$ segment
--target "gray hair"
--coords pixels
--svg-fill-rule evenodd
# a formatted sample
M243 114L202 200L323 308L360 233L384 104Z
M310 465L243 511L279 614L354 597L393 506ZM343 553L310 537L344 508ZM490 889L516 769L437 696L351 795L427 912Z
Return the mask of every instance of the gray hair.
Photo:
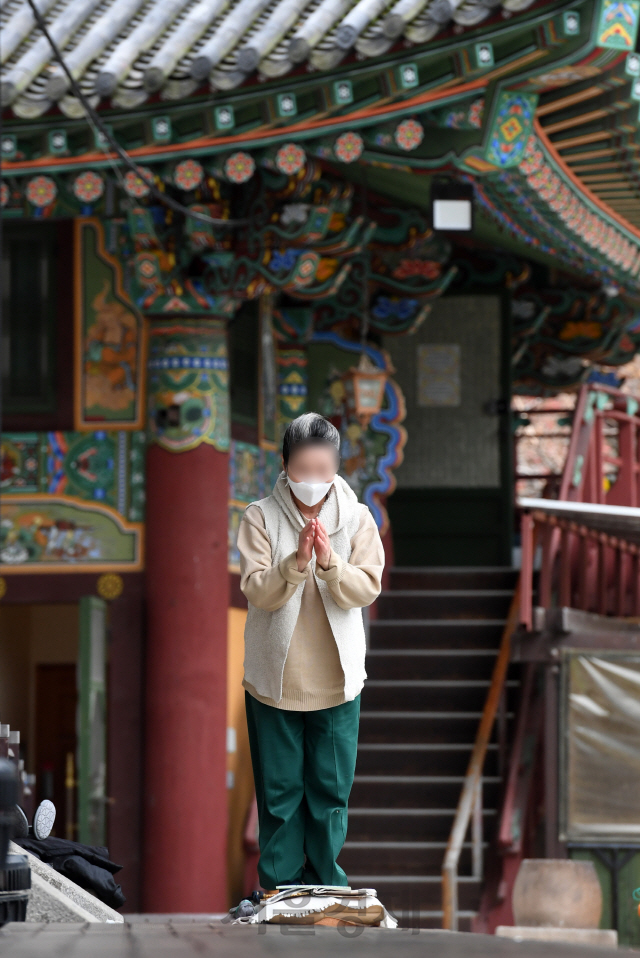
M311 412L302 415L290 422L284 433L282 453L284 465L287 466L291 454L299 447L303 445L322 444L331 444L339 457L340 441L340 435L336 427L329 421L318 413Z

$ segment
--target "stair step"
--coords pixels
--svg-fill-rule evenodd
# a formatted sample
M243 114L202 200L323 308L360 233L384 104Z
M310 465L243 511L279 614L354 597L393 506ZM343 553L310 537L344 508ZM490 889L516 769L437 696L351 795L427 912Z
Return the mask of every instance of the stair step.
M519 571L508 567L395 567L390 570L390 583L392 589L439 588L445 589L476 588L498 589L503 588L514 588Z
M396 618L400 616L405 619L420 619L427 618L456 620L465 619L494 619L498 617L506 616L513 596L513 590L398 590L381 593L376 603L377 616L382 620Z
M348 816L348 830L347 837L350 842L383 841L448 841L455 814L455 807L445 808L398 808L354 807L350 806ZM494 808L483 808L483 816L488 840L495 825L497 813Z
M430 649L373 649L368 652L366 666L370 680L380 679L389 680L403 679L408 673L416 680L446 681L451 680L463 680L467 676L476 680L490 679L497 655L495 649L449 650Z
M426 810L433 808L456 807L464 781L463 777L453 776L358 776L354 779L349 802L349 808L354 810L361 806L365 807L398 808L402 809L415 808ZM491 777L483 780L483 804L488 808L495 808L498 804L500 788L500 779Z
M360 713L360 742L365 743L413 743L462 743L475 740L478 726L482 713L478 711L468 712L444 711L387 711L365 710ZM506 717L512 717L510 712Z
M493 649L497 652L507 618L472 619L445 619L423 618L405 619L397 618L371 619L369 627L369 649L391 650L397 647L406 650L414 648L442 651L449 649L481 649L485 651Z
M379 596L369 630L368 677L363 690L357 768L350 799L348 837L339 859L354 887L375 887L384 902L405 927L441 927L442 863L491 680L518 572L507 567L461 568L398 568L391 570L390 589ZM483 816L485 845L491 843L503 781L498 774L498 750L494 741L488 750L483 779ZM461 927L470 927L479 905L482 882L471 877L472 849L467 840L460 855L459 906L462 912ZM512 721L511 702L519 683L508 678L507 719Z
M472 710L482 712L486 701L490 683L487 681L451 682L397 681L372 680L366 682L362 695L362 707L370 711L374 710L415 711L425 707L436 712L466 712ZM508 694L507 703L512 698Z
M421 775L430 775L435 774L464 776L467 771L473 748L472 744L432 743L369 743L359 742L356 774ZM496 775L498 754L496 744L491 744L483 767L486 775Z
M384 847L385 843L353 843L345 843L339 857L339 863L348 875L352 872L364 872L393 874L400 871L407 876L429 873L440 874L446 849L446 842L391 842L386 844L390 847ZM459 874L470 874L472 866L471 849L463 848L459 863Z
M426 875L401 876L372 874L349 874L348 879L351 887L368 887L376 889L379 899L393 912L395 908L416 912L423 909L435 910L442 904L442 880L440 876ZM477 910L479 905L482 882L476 879L460 876L458 884L459 907L467 911Z

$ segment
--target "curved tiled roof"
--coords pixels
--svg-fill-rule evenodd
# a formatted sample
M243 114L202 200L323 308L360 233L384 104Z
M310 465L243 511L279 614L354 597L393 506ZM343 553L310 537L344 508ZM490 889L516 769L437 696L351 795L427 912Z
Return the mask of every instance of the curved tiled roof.
M471 28L501 9L513 13L530 7L535 0L35 0L76 81L94 104L107 97L116 108L134 108L155 93L168 101L190 95L208 80L212 91L235 89L256 71L262 79L281 77L305 62L309 70L333 70L350 52L363 59L381 55L402 39L408 44L426 43L451 23ZM83 110L69 90L68 80L52 58L49 44L38 29L27 0L0 0L1 105L10 105L17 116L28 118L40 116L56 103L67 116L82 116Z

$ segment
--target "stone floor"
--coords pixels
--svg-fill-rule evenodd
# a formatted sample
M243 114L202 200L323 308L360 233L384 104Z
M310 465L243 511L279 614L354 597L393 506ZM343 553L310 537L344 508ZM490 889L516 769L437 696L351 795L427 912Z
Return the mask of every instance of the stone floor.
M128 915L125 924L28 924L12 923L0 928L0 956L10 958L151 958L201 958L209 954L218 958L271 958L276 954L285 958L337 958L344 954L357 957L372 954L380 958L482 958L489 956L504 958L620 958L620 952L607 949L568 945L524 942L520 943L488 936L415 929L361 929L309 928L290 926L235 926L216 919L195 921L185 916L136 916L132 922ZM630 955L640 955L639 951L626 951Z

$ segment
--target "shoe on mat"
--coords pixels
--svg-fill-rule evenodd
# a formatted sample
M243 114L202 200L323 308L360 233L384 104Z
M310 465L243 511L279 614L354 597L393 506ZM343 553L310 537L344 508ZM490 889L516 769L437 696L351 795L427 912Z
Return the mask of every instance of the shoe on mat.
M49 837L53 828L56 816L56 809L54 804L49 800L43 800L35 811L33 822L33 836L39 840L43 840Z

